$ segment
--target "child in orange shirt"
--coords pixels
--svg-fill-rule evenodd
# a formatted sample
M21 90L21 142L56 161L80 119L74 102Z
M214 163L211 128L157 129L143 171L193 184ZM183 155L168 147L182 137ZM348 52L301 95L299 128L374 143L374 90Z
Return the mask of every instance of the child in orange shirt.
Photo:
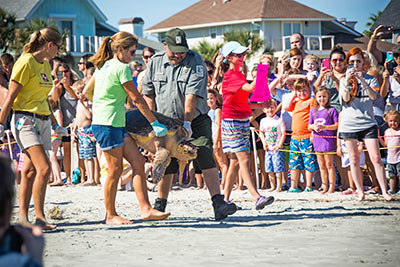
M289 163L289 168L291 171L291 187L288 192L301 192L298 188L298 182L300 175L300 171L305 169L306 187L304 191L307 192L312 192L312 182L313 174L316 169L316 155L309 153L314 153L313 145L310 139L311 133L308 129L310 110L315 106L314 101L310 96L311 89L307 80L300 77L294 84L295 90L295 94L291 101L284 106L284 109L289 112L293 112L292 123L292 136L290 144L290 148Z

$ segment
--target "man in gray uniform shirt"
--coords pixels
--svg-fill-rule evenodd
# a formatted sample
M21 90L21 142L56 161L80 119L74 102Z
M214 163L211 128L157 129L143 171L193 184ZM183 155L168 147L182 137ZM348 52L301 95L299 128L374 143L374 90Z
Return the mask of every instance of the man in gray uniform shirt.
M234 203L225 203L223 195L220 194L220 185L218 177L218 172L213 157L213 152L211 132L211 121L207 113L209 109L207 105L207 73L205 64L200 55L193 51L188 49L185 32L180 29L176 28L169 30L166 34L166 39L163 43L165 48L165 52L155 54L149 63L146 74L143 79L142 88L144 97L151 109L181 121L192 139L192 143L198 147L198 155L194 162L195 170L202 171L206 184L212 198L215 217L216 220L221 220L236 212L237 208ZM165 211L168 196L171 186L174 174L177 173L178 165L176 160L172 159L170 164L166 170L164 178L159 182L158 189L158 197L155 202L154 208L161 211Z

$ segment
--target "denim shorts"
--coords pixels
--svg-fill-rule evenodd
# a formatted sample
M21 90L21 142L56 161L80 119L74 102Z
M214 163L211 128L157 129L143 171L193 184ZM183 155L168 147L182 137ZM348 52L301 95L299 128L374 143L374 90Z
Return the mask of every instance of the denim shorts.
M339 132L339 138L342 139L356 139L359 141L363 141L363 139L377 139L378 137L378 128L376 125L362 131L354 132Z
M93 134L96 140L99 144L101 149L105 151L123 146L124 144L124 138L129 136L129 134L126 129L125 127L117 127L102 125L97 125L93 124L92 127Z

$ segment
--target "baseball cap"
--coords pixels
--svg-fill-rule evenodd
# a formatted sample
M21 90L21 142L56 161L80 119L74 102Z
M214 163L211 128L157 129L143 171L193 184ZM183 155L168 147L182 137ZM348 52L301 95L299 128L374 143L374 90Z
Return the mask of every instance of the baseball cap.
M398 44L394 46L392 50L392 53L395 54L400 54L400 44Z
M243 46L239 43L235 41L230 41L223 46L221 50L221 54L224 58L225 57L232 53L241 54L247 51L249 48Z
M174 28L169 30L166 34L166 39L165 41L169 49L170 50L175 53L183 53L188 51L188 46L186 38L186 35L184 31L178 28Z

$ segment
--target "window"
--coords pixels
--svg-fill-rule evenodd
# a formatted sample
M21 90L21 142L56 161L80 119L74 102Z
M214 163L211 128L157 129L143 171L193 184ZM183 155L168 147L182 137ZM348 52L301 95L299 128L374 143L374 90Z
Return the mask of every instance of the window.
M261 27L259 23L252 23L251 26L251 31L256 34L259 34Z
M213 39L217 38L216 37L216 27L210 27L210 37Z
M283 36L289 36L293 34L294 33L301 33L301 24L299 23L284 23L283 26Z
M225 26L224 27L224 33L227 33L232 32L232 26L231 25L227 25Z

